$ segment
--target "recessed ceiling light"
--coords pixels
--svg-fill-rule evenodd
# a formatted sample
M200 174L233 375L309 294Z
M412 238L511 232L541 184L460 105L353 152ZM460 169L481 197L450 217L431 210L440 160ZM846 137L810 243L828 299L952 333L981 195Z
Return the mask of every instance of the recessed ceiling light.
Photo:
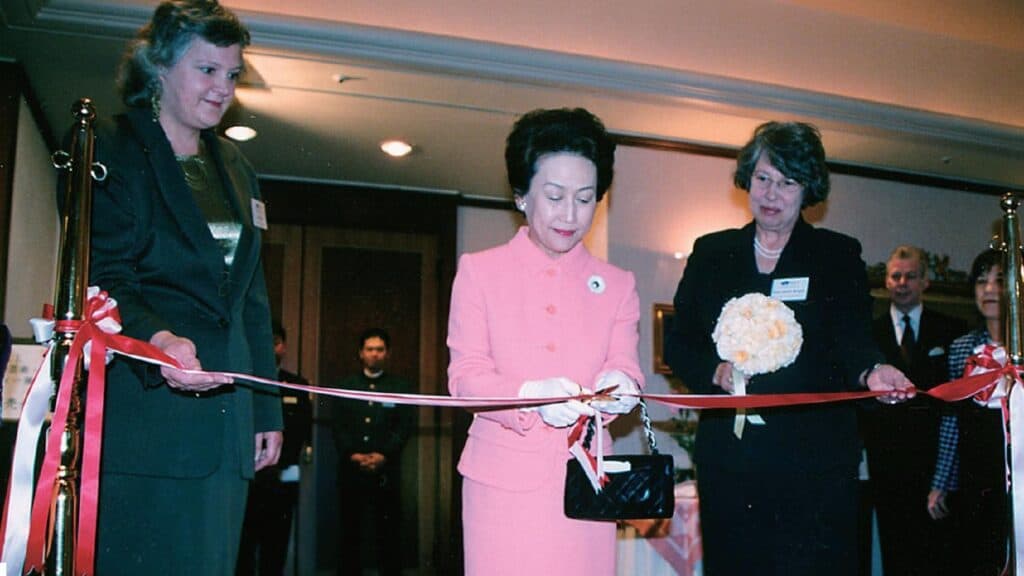
M398 140L390 140L381 143L381 149L387 154L393 157L403 157L409 154L413 149L412 145L406 142Z
M247 126L237 125L229 127L225 131L225 135L235 141L244 142L253 139L257 134L256 130Z

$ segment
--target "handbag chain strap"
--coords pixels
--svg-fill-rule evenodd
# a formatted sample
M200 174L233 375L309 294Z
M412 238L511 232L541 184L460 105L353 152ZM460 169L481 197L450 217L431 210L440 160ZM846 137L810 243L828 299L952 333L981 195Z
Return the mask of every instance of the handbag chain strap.
M641 419L644 427L644 431L652 454L658 454L659 452L657 448L656 441L653 431L652 423L648 414L646 404L642 397L639 401L640 413ZM588 421L586 433L583 442L584 449L589 450L593 436L596 432L595 419L591 417Z
M640 410L640 414L644 427L645 434L652 454L658 454L659 452L657 448L656 441L653 431L652 423L649 417L645 401L641 398L639 402Z

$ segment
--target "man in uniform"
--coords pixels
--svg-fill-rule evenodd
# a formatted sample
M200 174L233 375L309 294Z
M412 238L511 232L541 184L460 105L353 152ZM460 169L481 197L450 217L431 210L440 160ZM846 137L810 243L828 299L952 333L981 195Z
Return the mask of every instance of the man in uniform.
M338 479L341 534L338 563L338 575L361 575L364 533L371 525L374 529L369 538L373 541L378 573L382 576L398 576L401 571L402 551L399 545L400 513L400 455L413 427L415 416L414 408L387 402L338 399L333 400L333 433L338 455ZM390 351L390 339L387 331L373 327L362 334L359 341L359 357L363 367L362 371L338 382L335 387L352 390L397 393L414 392L407 382L386 372L385 367Z

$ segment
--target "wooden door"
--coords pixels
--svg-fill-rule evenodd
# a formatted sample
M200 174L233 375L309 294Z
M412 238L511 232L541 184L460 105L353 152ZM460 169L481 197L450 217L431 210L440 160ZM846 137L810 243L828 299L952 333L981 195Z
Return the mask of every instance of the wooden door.
M377 232L309 226L305 228L302 277L301 368L323 386L361 370L357 355L359 333L369 327L382 327L391 334L390 371L416 384L420 393L438 394L444 384L437 381L438 287L437 241L433 235L395 232ZM404 566L418 568L417 574L435 574L438 513L449 506L450 495L440 493L450 488L439 469L451 469L451 446L441 442L439 409L420 408L417 427L402 455L402 484L403 522L394 548L404 554ZM335 487L337 459L330 433L329 404L317 401L314 407L314 477L315 519L306 519L315 522L315 572L334 568L338 534L337 517L339 507L344 514L344 502L337 502Z

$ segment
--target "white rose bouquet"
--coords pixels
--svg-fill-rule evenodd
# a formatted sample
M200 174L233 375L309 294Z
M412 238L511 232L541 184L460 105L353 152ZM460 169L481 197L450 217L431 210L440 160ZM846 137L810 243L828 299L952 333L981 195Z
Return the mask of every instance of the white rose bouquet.
M799 354L803 340L802 330L792 310L779 300L757 293L750 293L740 297L731 299L724 305L712 334L719 356L733 365L734 394L745 395L747 377L773 372L794 362ZM749 421L753 424L764 424L763 418L753 413L747 414L746 410L738 409L734 432L737 437L741 437L745 421Z

